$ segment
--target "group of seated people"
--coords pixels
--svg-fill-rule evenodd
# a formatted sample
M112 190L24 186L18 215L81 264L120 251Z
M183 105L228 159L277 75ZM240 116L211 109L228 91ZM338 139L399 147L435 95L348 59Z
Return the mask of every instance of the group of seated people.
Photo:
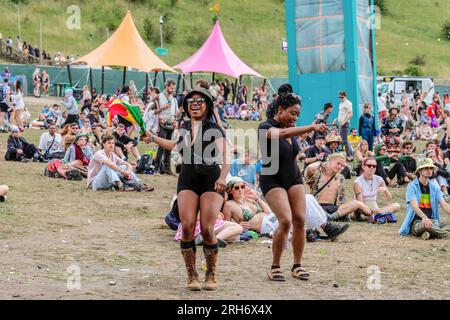
M224 110L224 119L232 119L248 121L248 120L253 121L262 121L262 116L260 112L252 106L249 106L245 103L240 105L236 103L237 104L231 104L227 103L222 106Z
M353 182L353 197L347 197L345 186L345 177L341 174L348 165L346 157L341 153L330 153L325 161L318 161L308 165L304 173L310 194L306 194L306 223L308 230L322 230L328 239L334 240L348 229L350 221L365 221L376 222L376 217L384 217L386 222L397 222L396 214L401 208L401 204L392 201L392 195L385 177L376 174L380 169L380 165L376 157L372 153L362 158L359 164L359 175ZM260 195L257 188L257 177L261 167L258 163L252 163L250 154L247 150L241 159L233 160L228 181L226 198L221 213L216 223L216 235L224 247L229 242L239 241L241 234L247 230L253 231L263 236L271 236L278 226L277 218ZM446 202L438 180L435 176L439 170L433 146L416 161L413 157L414 163L410 178L412 182L408 185L407 194L415 191L416 201L407 200L407 215L400 230L401 235L411 234L425 239L447 237L450 233L450 227L443 225L440 220L436 209L429 210L429 204L423 202L430 197L430 190L438 200L435 205L441 205L446 212L450 214L450 207ZM414 189L417 182L422 179L422 174L427 174L428 182L428 187L418 193ZM179 224L175 240L181 239L181 233L182 228ZM408 149L407 153L411 153L411 142L406 142L403 148ZM425 212L427 218L419 216L418 207ZM172 207L171 215L177 211L176 207ZM427 219L434 221L431 226ZM427 222L418 224L423 220Z
M119 122L115 127L107 127L102 134L90 125L88 118L80 117L84 126L80 128L78 123L67 124L59 132L56 123L49 122L48 131L42 134L38 146L29 142L24 138L16 127L11 127L11 134L8 139L8 147L5 157L5 161L18 161L27 162L31 160L48 163L59 160L64 166L59 172L59 177L66 178L63 170L78 169L88 181L88 188L95 190L104 190L113 189L125 191L129 190L144 191L150 191L154 189L142 182L133 172L134 167L141 157L137 148L137 139L130 138L125 132L125 126ZM128 161L130 156L134 156L135 162Z
M388 214L397 212L401 207L397 202L386 206L379 206L377 201L379 193L385 200L392 201L392 196L383 179L375 174L377 166L375 158L371 157L365 159L361 165L363 174L354 181L354 193L356 200L347 199L344 183L345 179L340 173L346 166L346 158L340 152L329 155L327 162L317 162L307 167L305 174L310 193L306 195L306 225L311 230L322 230L330 240L334 240L348 229L350 220L361 221L366 221L376 214ZM261 168L260 163L252 164L252 154L247 150L243 155L242 159L236 159L232 162L227 187L227 196L221 213L216 224L217 237L224 243L238 241L243 231L250 230L262 235L271 236L278 226L277 218L268 205L262 198L257 188L259 175ZM180 240L181 225L174 240ZM177 210L176 205L169 214L174 214ZM228 222L226 227L222 221ZM224 232L223 227L229 231Z
M297 138L301 149L297 158L308 187L306 221L310 229L321 229L332 241L348 229L348 220L373 221L375 216L388 214L392 218L401 206L397 203L379 206L377 201L379 194L389 202L393 199L389 188L405 185L417 180L420 170L419 161L432 162L433 170L429 178L432 184L438 186L444 200L448 199L448 179L450 175L450 146L445 136L442 142L433 139L427 142L424 152L418 152L407 126L394 119L383 123L382 136L369 142L359 137L356 129L350 130L351 158L343 155L345 148L336 126L325 136L319 133L304 134ZM101 107L109 98L98 95L85 100L78 121L66 124L57 104L41 112L49 132L43 133L37 147L24 139L18 130L12 129L5 160L26 161L31 160L45 162L57 159L64 164L81 170L87 179L87 187L93 190L114 189L124 191L128 190L149 191L154 189L145 184L132 172L136 163L129 161L132 156L138 163L141 157L137 148L138 139L133 139L128 127L120 121L115 121L113 126L107 125ZM224 204L221 218L225 223L219 222L217 228L219 233L229 229L233 239L241 228L269 235L277 228L276 218L262 198L258 187L262 164L248 149L231 163L227 200ZM353 198L346 195L345 180L358 176L353 182ZM395 116L397 109L393 108L389 115ZM150 105L140 109L144 114ZM399 136L405 129L405 136ZM158 94L150 92L151 97ZM401 125L401 129L393 127Z

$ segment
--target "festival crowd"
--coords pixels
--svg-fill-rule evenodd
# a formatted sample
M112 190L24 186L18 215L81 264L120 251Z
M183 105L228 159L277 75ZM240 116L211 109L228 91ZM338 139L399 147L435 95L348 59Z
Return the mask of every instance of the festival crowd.
M200 290L196 268L196 246L202 244L207 266L205 289L216 290L216 268L218 249L232 243L262 236L273 238L273 262L268 278L274 281L286 281L280 266L281 253L292 243L294 256L292 277L308 281L309 273L301 263L305 240L312 241L327 239L334 241L350 228L350 222L395 223L402 204L392 202L392 188L406 187L406 216L399 231L400 235L412 235L423 239L444 238L450 234L450 227L442 224L439 207L450 215L448 184L450 177L450 99L447 92L441 97L437 92L429 106L423 102L423 93L416 91L411 97L405 94L401 101L393 101L380 96L380 111L374 116L371 104L366 103L356 129L351 127L354 107L344 91L338 93L340 104L326 103L310 126L294 127L300 115L301 98L295 95L290 84L282 85L269 103L266 85L254 89L251 101L247 104L247 86L230 86L228 82L197 80L194 89L178 94L175 80L167 79L161 92L156 88L150 88L140 96L133 80L110 97L85 87L81 101L75 101L72 89L66 90L62 103L44 107L35 120L26 117L20 81L11 84L6 77L0 96L0 130L9 134L5 161L33 161L46 163L45 175L49 177L78 180L85 179L89 190L152 191L153 187L144 183L137 174L148 173L178 176L177 193L165 220L176 233L174 239L179 241L188 274L188 289ZM277 155L280 166L276 173L268 174L270 154L257 157L254 151L226 143L226 133L230 126L228 118L261 122L258 129L267 132L259 144L270 150L274 141L279 140ZM116 101L138 107L147 131L142 134L130 118L118 116L109 119L109 103ZM199 140L203 152L213 143L218 149L210 165L202 154L200 164L186 163L186 150L192 150L192 160L198 155L194 147ZM35 144L21 136L26 128L38 128L45 131ZM39 96L41 88L47 82L37 68L33 75L35 96ZM141 154L136 146L141 143L156 145L158 151ZM4 201L9 187L1 185L0 201ZM352 179L352 192L345 189L345 179ZM334 108L338 111L337 119L331 119ZM216 138L208 141L208 133L214 133ZM423 150L417 141L423 141L427 144ZM232 160L227 158L227 149L231 149ZM221 156L223 161L220 167L215 160ZM441 130L443 137L437 139Z

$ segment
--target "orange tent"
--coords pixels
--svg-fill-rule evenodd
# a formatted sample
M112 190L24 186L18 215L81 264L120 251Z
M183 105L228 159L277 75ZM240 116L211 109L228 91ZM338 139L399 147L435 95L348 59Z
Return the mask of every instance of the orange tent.
M115 32L101 45L91 52L73 62L72 64L85 63L91 67L116 66L131 67L144 72L155 71L169 71L177 74L177 72L157 57L148 47L140 35L128 10L127 14L122 22Z

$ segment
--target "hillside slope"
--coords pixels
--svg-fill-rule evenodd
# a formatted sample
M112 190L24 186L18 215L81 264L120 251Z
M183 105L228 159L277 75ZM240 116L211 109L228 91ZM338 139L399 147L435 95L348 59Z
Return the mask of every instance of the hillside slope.
M42 18L44 37L44 48L53 53L60 51L67 55L85 54L103 42L120 22L127 9L131 10L135 22L140 32L151 48L159 47L159 15L170 14L169 20L164 26L164 33L174 33L172 41L163 45L169 49L169 55L163 59L173 65L183 60L196 51L211 31L213 14L209 9L218 1L221 5L221 25L226 38L230 45L241 58L266 76L277 77L287 76L286 54L281 52L281 39L285 38L285 16L284 0L242 0L238 1L224 0L141 0L127 1L121 0L73 1L59 0L55 1L45 0L38 1L22 0L20 5L21 35L24 40L33 44L39 45L39 23ZM440 33L443 22L450 19L450 2L446 0L385 0L389 13L381 18L381 29L376 31L379 70L383 73L401 73L416 54L425 55L426 65L421 67L424 73L443 78L450 78L450 43ZM18 33L18 17L16 0L0 0L3 13L0 22L0 31L5 39L9 35L16 37ZM81 29L69 30L66 25L69 15L66 9L75 2L80 7L81 21ZM145 29L145 20L152 25L152 31L147 39Z

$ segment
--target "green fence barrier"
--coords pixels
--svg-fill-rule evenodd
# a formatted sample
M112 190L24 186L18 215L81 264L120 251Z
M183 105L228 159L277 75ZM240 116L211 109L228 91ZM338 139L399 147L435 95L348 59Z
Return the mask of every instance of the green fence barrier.
M69 82L67 67L45 67L39 67L40 73L44 70L50 75L50 95L55 96L62 96L64 88L68 86ZM6 64L0 64L0 74L7 65L12 75L25 75L27 80L27 90L28 95L33 95L33 86L32 75L36 67L32 65ZM123 76L123 69L104 70L104 92L109 95L113 94L116 90L122 86ZM89 68L71 67L72 85L77 88L83 88L84 84L89 86ZM127 70L125 83L128 85L130 80L133 80L139 92L143 90L145 86L145 72L131 71ZM92 76L93 86L99 94L101 91L102 69L92 69ZM161 91L164 85L163 74L159 71L156 82L158 87ZM172 78L176 80L179 75L166 73L165 78ZM154 80L154 73L149 73L149 86L151 86Z

